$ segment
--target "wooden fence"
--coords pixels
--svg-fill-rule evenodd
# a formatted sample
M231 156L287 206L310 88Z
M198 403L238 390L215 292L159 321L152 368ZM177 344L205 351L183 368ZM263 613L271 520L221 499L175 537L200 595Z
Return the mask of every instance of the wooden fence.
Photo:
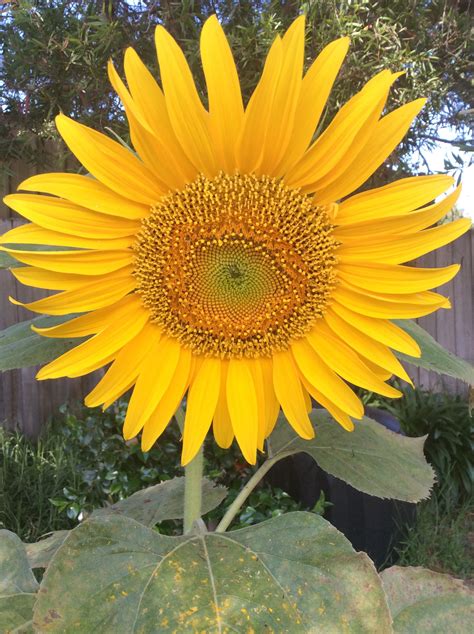
M434 314L419 320L420 324L442 345L462 358L473 360L474 354L473 303L474 257L474 233L472 229L454 243L421 258L416 263L422 267L443 266L452 263L462 263L462 269L455 279L439 289L452 299L453 310L439 310ZM38 368L27 368L0 374L0 422L11 428L18 428L30 436L35 436L50 416L62 403L80 401L98 380L98 374L76 379L66 379L37 382L34 377ZM30 312L9 302L8 295L30 302L44 296L46 292L21 286L8 271L0 271L0 330L33 316ZM416 385L435 391L446 390L463 394L467 393L467 386L461 382L409 366L409 372ZM0 234L17 225L19 220L7 219L0 221Z

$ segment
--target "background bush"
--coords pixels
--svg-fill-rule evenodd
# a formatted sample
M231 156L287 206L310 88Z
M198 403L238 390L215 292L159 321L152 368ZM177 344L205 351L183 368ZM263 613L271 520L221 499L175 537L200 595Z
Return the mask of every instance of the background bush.
M183 474L180 464L180 434L177 425L171 425L150 452L144 453L136 440L125 442L121 433L127 402L123 400L107 410L78 408L72 410L65 407L36 443L20 435L0 430L0 527L14 531L25 541L35 541L49 531L72 528L91 511L129 496L140 489ZM250 469L237 448L222 451L211 441L205 448L205 474L231 490L226 505L232 502L248 478ZM300 505L282 491L265 484L253 492L233 526L249 525L288 511L301 509ZM170 535L179 531L180 522L170 521L160 524L159 531ZM210 525L215 525L224 511L220 507L205 516ZM323 504L318 506L318 511L324 511Z
M446 166L458 170L464 161L456 151L469 148L469 128L472 70L469 59L470 27L469 0L214 0L137 0L130 2L119 0L5 0L0 11L0 154L4 170L14 158L30 159L45 171L49 165L60 169L62 143L53 148L43 142L58 139L53 122L54 116L61 111L99 129L111 127L123 137L127 134L122 109L107 80L106 63L111 56L121 69L125 47L133 45L154 73L158 74L153 39L154 26L162 23L184 48L201 93L206 98L199 54L199 33L206 18L216 12L230 37L246 100L255 85L271 42L277 32L282 33L300 12L307 12L307 65L330 40L346 35L351 37L350 52L337 82L323 124L328 122L336 107L349 99L369 77L385 67L406 72L397 82L391 94L390 109L424 95L430 98L404 142L393 154L378 178L382 181L395 170L400 174L430 171L423 158L424 151L439 140L439 128L450 128L446 150L456 150Z

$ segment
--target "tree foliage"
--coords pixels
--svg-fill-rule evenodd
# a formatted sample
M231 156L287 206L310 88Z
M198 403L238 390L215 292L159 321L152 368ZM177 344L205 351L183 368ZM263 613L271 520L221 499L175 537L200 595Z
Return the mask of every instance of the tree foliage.
M230 39L238 66L244 94L247 99L255 85L269 46L276 33L284 31L299 12L307 13L307 63L311 61L326 43L343 35L350 35L352 42L349 54L333 93L325 118L327 123L336 108L346 101L372 75L384 67L406 72L398 81L389 104L389 109L423 95L430 97L427 105L404 143L391 158L386 170L399 172L426 171L422 164L413 163L414 149L421 153L436 141L439 128L447 126L456 133L455 146L466 149L470 83L468 52L470 2L461 0L280 0L213 0L136 0L129 2L118 0L5 0L0 14L0 157L5 165L14 158L38 160L38 150L47 139L57 138L53 118L60 110L97 129L111 128L122 136L126 135L122 109L106 78L106 62L112 57L120 69L125 48L132 45L158 77L158 72L153 44L153 31L156 24L163 24L184 48L204 100L205 92L199 56L199 34L203 23L210 14L217 13ZM47 157L41 155L42 168L47 167ZM53 167L57 153L48 160Z

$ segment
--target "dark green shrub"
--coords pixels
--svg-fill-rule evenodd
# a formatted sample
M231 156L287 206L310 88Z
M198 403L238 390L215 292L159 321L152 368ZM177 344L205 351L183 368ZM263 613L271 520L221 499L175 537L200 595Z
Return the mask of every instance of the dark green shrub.
M145 487L184 474L180 464L180 433L177 425L170 425L157 444L147 453L142 452L138 440L126 442L120 434L126 410L126 401L121 401L103 413L100 409L89 410L85 408L73 410L63 406L60 413L36 443L16 434L0 432L0 496L0 526L15 531L26 541L34 541L49 531L71 528L94 509L118 501ZM238 448L222 451L211 441L205 448L206 463L205 473L230 489L230 495L225 504L230 504L242 487L242 482L248 479L251 470L242 458ZM246 526L290 510L298 510L301 506L283 492L264 484L252 493L234 526ZM160 525L159 531L169 534L175 533L179 526L179 522L169 521ZM206 518L211 525L216 525L224 510L217 508Z

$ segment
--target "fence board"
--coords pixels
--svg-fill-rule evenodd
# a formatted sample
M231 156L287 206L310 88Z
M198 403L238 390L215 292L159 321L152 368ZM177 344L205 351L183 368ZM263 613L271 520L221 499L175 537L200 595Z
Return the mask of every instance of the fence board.
M451 298L453 310L440 310L434 314L419 320L420 324L445 347L459 356L471 361L474 357L473 296L474 263L473 258L474 231L472 230L452 244L417 260L418 265L428 267L441 266L455 262L462 263L462 269L455 280L443 286L440 290ZM99 373L76 379L66 379L39 382L34 379L37 368L27 368L0 374L0 420L10 428L18 428L30 436L35 436L50 416L63 403L81 400L97 381ZM44 297L46 292L21 286L9 272L0 270L0 330L31 317L31 313L20 307L12 305L8 300L9 295L28 301ZM467 394L467 386L461 382L446 378L441 378L434 373L409 367L409 373L416 385L433 390L446 390L463 394ZM0 222L0 234L19 224L18 220L7 219Z

